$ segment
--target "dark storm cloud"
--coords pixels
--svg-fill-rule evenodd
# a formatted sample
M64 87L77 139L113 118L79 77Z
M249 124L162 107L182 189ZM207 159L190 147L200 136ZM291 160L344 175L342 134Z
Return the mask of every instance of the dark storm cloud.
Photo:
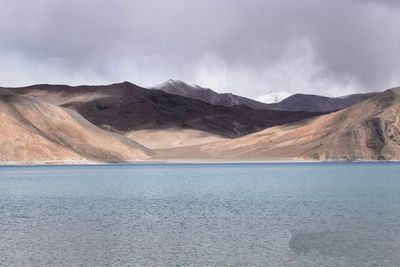
M106 83L127 80L144 85L153 85L169 78L174 78L252 97L256 97L272 91L282 91L340 95L357 91L381 90L400 83L400 55L397 47L400 40L400 6L397 1L359 0L202 0L29 0L0 0L0 83L4 85L17 85L40 82L73 83Z

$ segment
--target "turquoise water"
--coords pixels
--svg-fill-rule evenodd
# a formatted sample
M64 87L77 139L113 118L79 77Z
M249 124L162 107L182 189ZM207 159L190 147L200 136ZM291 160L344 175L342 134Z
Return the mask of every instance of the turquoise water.
M0 266L28 265L33 266L144 266L400 266L400 164L388 163L331 163L327 164L236 164L194 165L146 165L7 167L0 167Z

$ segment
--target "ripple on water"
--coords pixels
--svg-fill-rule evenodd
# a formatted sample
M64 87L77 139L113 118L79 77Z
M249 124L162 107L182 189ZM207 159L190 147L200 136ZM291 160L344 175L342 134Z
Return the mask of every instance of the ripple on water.
M398 174L400 164L286 164L222 165L129 165L115 166L0 168L0 265L11 266L25 265L36 266L72 265L157 266L381 266L396 266L400 261L400 181Z

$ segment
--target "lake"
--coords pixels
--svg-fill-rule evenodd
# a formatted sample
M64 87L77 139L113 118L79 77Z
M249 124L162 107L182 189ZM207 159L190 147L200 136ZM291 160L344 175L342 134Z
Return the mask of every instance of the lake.
M400 163L277 163L273 164L208 164L64 166L0 167L0 266L28 265L33 266L149 266L400 266Z

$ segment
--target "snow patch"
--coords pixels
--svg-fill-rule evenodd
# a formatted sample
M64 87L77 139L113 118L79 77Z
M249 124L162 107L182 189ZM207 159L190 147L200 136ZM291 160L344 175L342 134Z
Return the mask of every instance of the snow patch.
M283 91L279 92L272 92L272 91L267 94L256 97L256 99L257 101L269 104L276 103L280 102L286 98L292 95L292 93L287 92Z

